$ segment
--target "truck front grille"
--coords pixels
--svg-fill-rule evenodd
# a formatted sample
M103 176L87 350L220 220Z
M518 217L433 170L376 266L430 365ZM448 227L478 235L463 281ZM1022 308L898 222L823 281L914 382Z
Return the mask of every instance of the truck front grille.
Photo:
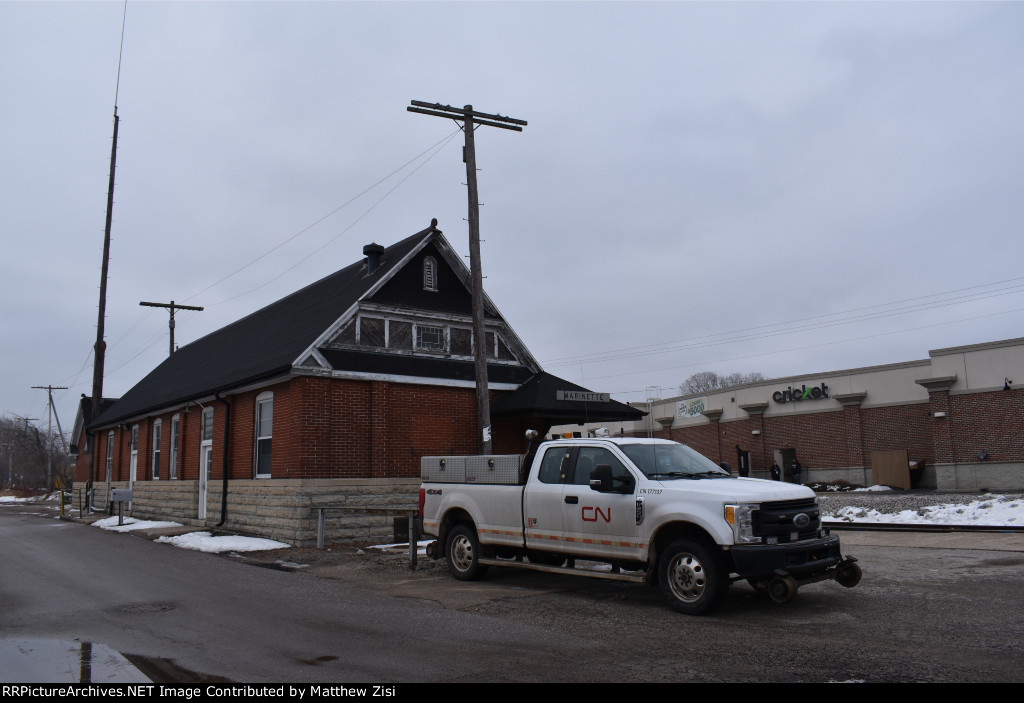
M818 538L821 524L820 517L820 510L814 498L762 503L760 509L752 513L754 535L764 538L775 537L778 543L785 543L801 540Z

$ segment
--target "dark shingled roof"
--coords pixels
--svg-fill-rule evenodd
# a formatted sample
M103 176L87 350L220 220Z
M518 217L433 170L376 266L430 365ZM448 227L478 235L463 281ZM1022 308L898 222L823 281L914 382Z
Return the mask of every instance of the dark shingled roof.
M108 426L123 420L227 389L288 373L299 356L374 285L408 254L438 231L433 225L383 250L379 269L367 276L365 261L361 260L196 341L180 348L126 393L109 409L102 413L90 427Z
M557 424L588 422L605 422L640 419L648 413L614 400L603 402L585 402L556 400L556 391L569 391L592 392L587 389L546 372L536 373L518 389L492 404L491 409L492 416L529 416L547 419Z

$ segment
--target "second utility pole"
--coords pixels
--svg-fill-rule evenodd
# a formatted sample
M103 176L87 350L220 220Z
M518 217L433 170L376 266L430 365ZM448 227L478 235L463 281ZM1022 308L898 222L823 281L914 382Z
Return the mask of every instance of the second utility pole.
M447 118L462 122L462 128L465 134L464 160L467 170L469 239L472 282L472 303L478 439L481 454L491 454L491 428L489 404L484 300L482 282L479 224L479 208L477 186L474 132L474 125L481 124L520 132L528 122L495 114L475 112L470 104L461 109L449 106L413 100L407 111Z
M176 304L173 300L168 303L161 303L144 301L140 301L140 306L157 307L168 308L170 313L169 324L170 337L169 344L169 355L173 355L175 350L174 337L175 324L174 313L176 309L183 310L204 311L203 307Z

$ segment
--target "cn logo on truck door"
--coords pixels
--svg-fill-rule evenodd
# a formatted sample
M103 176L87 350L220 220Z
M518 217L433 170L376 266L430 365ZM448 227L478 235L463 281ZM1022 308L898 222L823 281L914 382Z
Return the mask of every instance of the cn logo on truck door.
M611 523L611 509L609 506L606 513L601 507L591 506L583 506L581 510L581 519L585 522L597 522L601 520L607 523Z
M563 508L566 550L583 555L591 554L607 557L640 558L641 554L635 517L637 480L619 458L606 447L584 447L579 448L570 482L566 484ZM616 486L633 486L629 493L605 493L590 488L591 472L599 465L611 466L613 478L623 479L615 482Z

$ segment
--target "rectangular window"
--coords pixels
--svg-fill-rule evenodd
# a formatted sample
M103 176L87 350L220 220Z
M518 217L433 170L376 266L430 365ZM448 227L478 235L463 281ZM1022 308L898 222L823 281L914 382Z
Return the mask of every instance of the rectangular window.
M258 399L256 406L256 425L255 432L256 436L255 449L255 472L257 477L271 477L271 459L273 424L273 396L268 394L265 398L262 394Z
M412 350L412 324L408 322L392 320L389 323L388 348L391 349Z
M381 348L385 347L385 323L384 319L380 319L363 317L360 322L360 346L368 347Z
M105 466L105 478L107 483L111 482L112 474L113 453L114 445L114 431L109 431L107 438L107 442Z
M431 326L416 325L416 345L417 349L433 351L445 351L444 328Z
M177 474L178 454L178 438L180 426L180 419L179 415L173 415L171 423L170 450L169 461L169 478L173 480L178 478Z
M203 442L212 441L213 435L213 408L205 409L202 415L201 426L201 441Z
M450 331L451 347L451 354L461 356L473 356L472 339L472 331L467 329L452 327Z
M203 411L201 422L200 472L205 475L207 481L212 476L212 450L213 428L213 408L208 408Z
M154 480L159 479L159 466L161 447L162 422L158 420L154 423L153 436L152 461L151 460L152 477Z

